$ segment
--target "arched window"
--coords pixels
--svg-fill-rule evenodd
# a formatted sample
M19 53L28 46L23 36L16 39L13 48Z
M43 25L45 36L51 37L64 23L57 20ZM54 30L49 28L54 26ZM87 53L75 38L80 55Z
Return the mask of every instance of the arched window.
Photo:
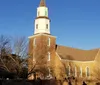
M80 77L82 77L82 67L80 67Z
M50 61L50 52L48 52L48 61Z
M70 66L68 65L67 69L66 67L66 72L67 76L70 76Z
M74 77L77 77L77 69L75 65L74 70Z
M48 38L48 46L50 46L50 38Z
M86 67L86 76L87 78L90 74L90 72L89 67Z
M38 29L38 24L36 24L36 29Z

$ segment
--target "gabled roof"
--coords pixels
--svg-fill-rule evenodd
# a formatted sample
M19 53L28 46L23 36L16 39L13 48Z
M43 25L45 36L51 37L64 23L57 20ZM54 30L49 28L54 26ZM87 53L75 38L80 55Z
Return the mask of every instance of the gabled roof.
M46 8L45 0L41 0L40 3L39 7L40 5L40 7L45 6Z
M68 47L57 45L57 46L56 50L61 59L71 60L80 61L91 61L95 60L95 58L99 50L100 49L87 50L83 50L74 48Z

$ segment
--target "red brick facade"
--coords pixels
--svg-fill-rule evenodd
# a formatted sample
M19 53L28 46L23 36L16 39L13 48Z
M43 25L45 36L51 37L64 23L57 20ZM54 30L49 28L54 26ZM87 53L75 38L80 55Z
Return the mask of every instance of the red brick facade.
M30 57L28 63L29 73L32 69L35 70L36 72L40 67L41 70L45 70L45 71L48 75L48 68L52 69L50 68L52 68L52 64L54 64L54 61L52 60L55 60L56 53L55 50L56 42L56 38L53 36L45 34L39 34L35 35L29 38L30 39L29 42L29 55ZM48 56L50 56L49 62L48 60ZM34 69L33 68L34 66L35 64L35 68Z

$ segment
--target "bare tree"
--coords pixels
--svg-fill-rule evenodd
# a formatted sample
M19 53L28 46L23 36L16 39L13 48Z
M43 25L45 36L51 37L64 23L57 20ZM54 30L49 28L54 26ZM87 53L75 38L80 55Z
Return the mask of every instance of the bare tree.
M47 62L46 60L48 59L45 59L47 56L46 52L44 55L44 53L42 54L36 54L34 62L33 60L33 56L28 58L28 64L32 66L29 67L30 69L28 73L31 74L35 73L33 72L43 74L44 79L49 73ZM34 53L34 55L35 55L35 54Z
M0 38L0 56L2 57L3 56L11 53L11 45L10 38L9 38L5 36L1 35Z
M40 74L43 74L44 79L47 75L49 75L49 70L48 69L49 66L48 66L48 47L47 44L46 45L43 39L39 39L39 40L37 40L36 47L35 47L32 49L33 54L32 55L30 55L29 59L28 59L28 67L29 67L29 72L28 72L30 75L31 76L31 73L37 72L36 73L40 73ZM38 42L39 41L39 42ZM33 75L33 74L32 75Z
M17 57L18 59L17 60L13 58L12 58L14 62L15 62L17 66L16 70L18 75L20 75L22 73L23 69L25 70L26 69L27 71L27 66L28 52L28 41L26 37L16 37L17 38L14 38L13 42L13 46L12 50L13 48L13 52Z
M6 70L10 71L9 70L7 66L6 67L7 61L6 63L7 57L6 56L12 52L11 47L10 37L9 39L7 36L1 35L0 38L0 60L3 67L7 69Z
M13 45L14 43L13 48L14 53L22 58L26 58L28 55L28 39L27 41L26 37L20 37L18 38L19 37L15 38L14 39Z
M16 73L16 74L20 76L21 74L25 73L26 70L27 72L27 56L28 48L27 50L28 44L28 42L26 38L25 37L15 38L14 40L10 37L9 37L2 35L0 37L0 66L1 66L7 70L7 71ZM12 45L13 43L14 45ZM11 47L13 46L13 48ZM15 54L12 54L13 53Z

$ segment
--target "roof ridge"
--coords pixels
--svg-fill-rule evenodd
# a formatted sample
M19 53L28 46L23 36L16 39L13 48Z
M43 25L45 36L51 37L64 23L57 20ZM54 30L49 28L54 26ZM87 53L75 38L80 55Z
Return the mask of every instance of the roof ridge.
M78 50L89 51L87 50L82 49L69 46L57 45L59 46L69 48Z
M69 48L78 50L89 51L95 50L99 50L100 48L91 49L87 50L79 48L72 47L70 46L65 46L56 44L59 46Z
M98 51L95 56L95 58L94 61L98 55L100 51L100 49L98 49Z

